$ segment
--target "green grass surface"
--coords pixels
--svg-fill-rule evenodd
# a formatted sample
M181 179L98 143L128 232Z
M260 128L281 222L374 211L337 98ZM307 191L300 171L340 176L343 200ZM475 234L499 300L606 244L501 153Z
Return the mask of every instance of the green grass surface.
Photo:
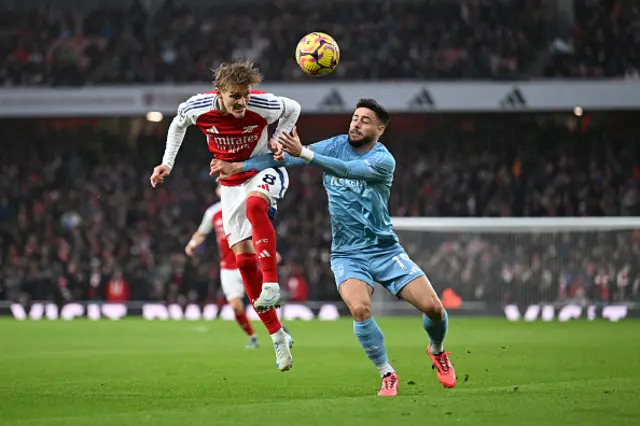
M256 324L263 346L256 350L244 350L245 339L235 323L220 321L206 322L148 321L129 319L118 321L30 321L0 320L0 425L157 425L384 425L388 424L407 425L599 425L640 424L640 322L632 320L559 323L509 323L503 319L451 319L447 346L458 374L458 387L446 390L438 383L424 352L425 336L419 318L377 318L385 334L390 358L400 377L400 396L389 400L376 397L380 379L353 336L352 322L291 322L289 326L295 338L293 370L283 374L276 369L272 347L261 325Z

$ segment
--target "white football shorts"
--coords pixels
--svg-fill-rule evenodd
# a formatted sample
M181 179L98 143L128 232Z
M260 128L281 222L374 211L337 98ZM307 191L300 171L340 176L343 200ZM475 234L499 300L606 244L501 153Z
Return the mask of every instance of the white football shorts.
M228 243L230 247L241 241L248 239L252 236L252 227L246 215L246 201L248 194L255 191L260 192L268 196L270 205L270 215L275 216L278 201L283 200L289 185L289 177L285 167L279 168L270 168L262 171L249 180L237 186L221 186L221 198L223 225L227 238Z
M242 277L239 269L220 269L220 277L222 290L225 297L227 301L238 298L243 300L245 293Z

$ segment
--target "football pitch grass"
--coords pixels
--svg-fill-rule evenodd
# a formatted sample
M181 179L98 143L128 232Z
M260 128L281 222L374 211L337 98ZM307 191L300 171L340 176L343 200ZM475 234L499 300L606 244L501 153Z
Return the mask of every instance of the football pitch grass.
M324 426L353 425L601 425L640 424L640 321L634 320L557 323L510 323L503 319L452 318L447 342L458 377L458 387L446 390L439 384L424 352L426 337L418 318L377 318L385 334L390 358L400 377L399 397L385 399L375 396L380 384L377 372L354 339L351 320L332 322L289 322L289 327L295 338L293 370L283 374L277 370L270 339L260 324L255 323L262 345L258 350L244 349L245 338L235 323L222 321L145 321L141 319L53 321L30 321L0 320L0 425L142 426L189 425L320 425Z

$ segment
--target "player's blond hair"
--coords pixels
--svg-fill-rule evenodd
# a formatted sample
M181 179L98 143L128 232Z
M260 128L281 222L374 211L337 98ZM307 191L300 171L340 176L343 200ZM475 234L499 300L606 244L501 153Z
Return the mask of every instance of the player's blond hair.
M232 63L222 63L215 71L214 69L215 86L218 91L223 91L233 86L244 85L254 86L262 82L263 76L259 70L251 60L240 60Z

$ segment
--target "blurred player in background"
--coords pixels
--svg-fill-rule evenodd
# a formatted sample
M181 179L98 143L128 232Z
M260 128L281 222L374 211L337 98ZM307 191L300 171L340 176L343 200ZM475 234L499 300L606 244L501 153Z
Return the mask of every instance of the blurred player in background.
M393 230L387 207L395 168L395 159L383 144L377 142L389 123L389 113L373 99L361 99L353 115L348 135L339 135L304 148L294 127L293 135L284 134L279 137L280 145L287 154L276 152L274 156L267 155L252 158L242 163L229 164L218 160L212 160L211 174L220 173L222 178L234 173L269 168L282 161L285 166L317 165L325 172L323 178L328 198L332 227L332 242L331 265L339 292L353 316L355 334L365 352L383 377L379 396L396 396L398 389L398 377L389 362L384 342L384 335L372 316L372 295L375 283L379 283L396 296L410 303L423 313L423 326L431 341L426 350L437 372L439 381L446 387L453 387L456 382L455 371L442 345L449 325L447 313L424 272L406 254Z
M220 258L220 280L223 293L227 301L234 311L236 320L239 325L242 329L249 337L249 341L245 347L250 348L258 348L258 342L257 337L245 313L244 298L245 291L241 274L237 266L235 256L233 252L229 247L223 227L221 202L217 202L209 207L205 212L200 225L185 248L185 253L190 257L194 256L196 250L205 240L214 229ZM216 188L216 195L220 196L220 187Z
M227 301L234 311L236 320L242 330L249 336L249 340L245 348L255 348L259 346L257 338L245 312L244 299L245 291L241 274L237 266L234 253L229 247L223 225L221 202L216 202L205 211L200 225L185 248L185 252L188 256L193 257L197 249L214 229L220 258L220 280L223 293ZM220 198L220 188L219 185L216 189L216 195ZM276 258L279 264L281 257L277 251ZM289 334L284 324L283 329Z
M160 183L170 174L187 128L192 125L199 127L206 137L209 149L216 158L227 161L243 161L251 157L269 152L268 125L278 121L274 137L291 131L300 114L300 105L294 100L252 90L263 79L261 74L251 61L238 61L233 63L223 63L215 72L215 92L195 95L180 105L176 116L170 125L162 164L155 168L150 179L153 187ZM289 180L286 170L278 165L259 172L251 170L221 180L221 203L223 223L229 245L236 256L236 262L242 276L245 289L252 303L273 339L278 366L281 371L289 371L293 362L290 349L291 339L283 329L275 310L280 304L280 289L278 284L275 231L270 219L275 213L278 201L285 196ZM258 269L258 256L261 264Z

